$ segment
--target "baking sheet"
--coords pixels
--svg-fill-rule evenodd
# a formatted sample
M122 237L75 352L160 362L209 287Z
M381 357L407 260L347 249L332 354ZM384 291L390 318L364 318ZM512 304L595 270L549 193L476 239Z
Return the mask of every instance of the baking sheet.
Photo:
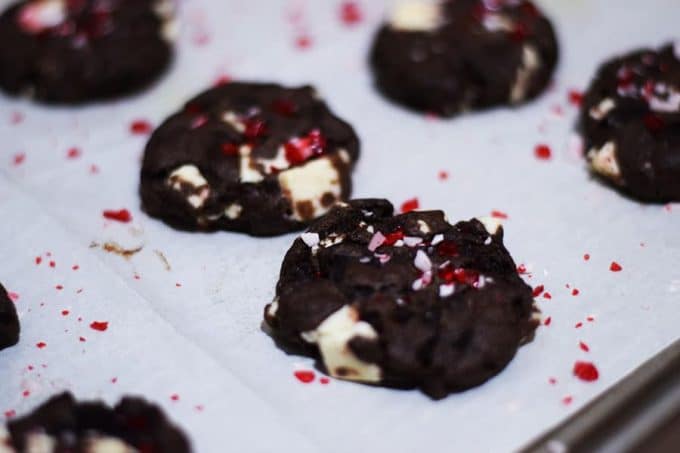
M680 205L644 206L626 199L589 178L569 139L577 109L566 100L569 89L584 89L597 63L614 53L645 45L658 45L676 36L680 10L676 1L548 0L539 3L552 16L561 39L562 58L552 91L537 102L515 111L502 109L446 121L423 117L392 106L374 93L364 59L370 40L389 2L361 1L363 20L351 28L340 21L337 0L292 1L184 0L178 60L171 73L149 93L116 103L75 109L39 107L18 99L0 98L0 238L0 280L14 293L23 328L20 346L0 352L0 414L23 414L59 390L70 389L81 398L103 398L110 402L129 392L157 401L190 436L197 452L254 451L309 452L384 451L508 451L518 448L562 420L678 337L680 290ZM353 123L363 141L363 154L354 177L356 197L387 197L397 204L417 196L422 208L442 208L454 220L503 211L508 250L532 274L526 278L531 286L544 285L552 299L539 298L539 307L551 320L500 376L479 388L435 402L415 391L396 391L340 382L302 384L292 374L299 369L313 369L311 360L282 353L261 330L262 307L272 299L281 258L296 235L260 240L230 233L192 234L175 231L141 213L137 193L139 163L146 137L130 134L130 122L143 118L157 124L181 103L222 75L238 78L314 84L338 114ZM598 381L586 384L571 375L576 360L594 361L601 373ZM128 260L90 245L109 241L130 248L143 245L143 250ZM125 225L102 218L102 210L129 208L134 220ZM539 142L551 145L553 159L537 160L532 151ZM298 37L310 37L312 45L304 51L295 45ZM89 328L92 321L109 322L104 333ZM619 273L609 271L612 260L623 266ZM81 150L75 159L67 156L72 146ZM579 341L588 344L590 353L579 348Z

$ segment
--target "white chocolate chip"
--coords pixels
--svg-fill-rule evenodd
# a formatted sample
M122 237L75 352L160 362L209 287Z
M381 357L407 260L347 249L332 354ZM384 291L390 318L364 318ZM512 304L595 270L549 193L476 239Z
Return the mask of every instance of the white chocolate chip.
M438 244L444 241L444 235L442 234L438 234L434 236L431 243L433 246Z
M322 206L321 199L327 194L331 194L336 200L340 198L342 194L341 177L332 160L328 156L307 162L301 166L292 168L282 172L277 176L284 196L289 200L293 210L292 218L301 221L310 220L310 215L315 218L326 213L332 206ZM301 212L300 203L311 203L312 213Z
M514 31L516 26L514 22L506 16L501 14L485 14L482 23L486 30L493 32L501 31L506 32L510 32Z
M64 0L37 0L26 4L21 8L18 18L20 27L30 33L39 33L49 28L56 27L65 21L67 17L67 12Z
M517 103L522 101L525 99L531 79L541 63L539 55L535 49L529 45L524 45L522 51L522 64L517 71L517 75L515 83L512 88L511 92L510 101L513 103Z
M335 377L350 380L366 382L380 382L382 375L381 370L377 365L365 362L356 357L349 347L350 340L357 337L373 340L378 338L377 333L370 324L359 320L358 312L352 307L345 305L327 318L314 330L302 333L301 337L309 343L318 345L324 363L329 373Z
M25 449L27 453L52 453L56 446L56 441L50 436L46 434L42 433L33 433L28 436L26 442Z
M429 225L424 221L419 219L417 222L420 233L427 234L431 232L431 229Z
M187 185L193 188L194 193L187 197L187 202L195 208L199 208L204 205L210 194L210 188L207 181L203 176L200 171L195 165L188 164L180 167L173 171L169 176L167 182L174 190L181 191Z
M307 246L311 248L317 246L320 241L319 233L305 232L300 237L302 240Z
M88 441L85 449L86 453L136 453L137 451L121 440L111 437L98 437Z
M339 149L338 152L338 154L340 158L344 163L349 164L351 161L351 157L348 152L344 149Z
M606 117L610 111L614 109L616 105L615 101L610 98L604 98L598 105L591 108L589 112L590 117L598 121L600 121Z
M250 157L253 148L249 145L242 145L239 150L240 160L240 165L239 178L241 183L256 183L261 182L264 178L261 172L255 168L255 164Z
M419 237L415 237L407 236L403 239L406 246L411 247L415 247L423 242L423 239Z
M179 34L179 26L177 21L175 18L175 5L173 0L158 0L153 6L154 11L161 21L162 23L161 35L165 41L172 43L176 41Z
M649 105L651 110L658 112L670 113L674 113L680 111L680 92L671 89L666 98L664 99L660 98L656 96L652 96L649 100Z
M277 297L267 308L267 315L272 318L275 318L278 311L279 305L278 299Z
M0 453L16 453L13 449L9 447L10 443L9 433L6 431L4 427L0 425Z
M476 218L481 222L484 226L487 232L491 235L495 235L498 231L501 226L502 226L502 222L497 218L486 216Z
M435 1L409 0L399 2L392 13L390 20L391 27L398 30L415 31L431 31L437 29L441 23L441 18L440 5Z
M240 204L236 203L231 203L225 210L225 216L230 219L233 220L239 218L243 210L243 208Z
M246 128L245 124L242 122L240 117L234 111L228 111L223 114L222 119L224 122L232 126L235 130L241 134L245 132Z
M588 151L588 157L593 170L602 175L620 181L621 177L621 174L616 155L616 144L612 141L608 141L601 149L593 148Z

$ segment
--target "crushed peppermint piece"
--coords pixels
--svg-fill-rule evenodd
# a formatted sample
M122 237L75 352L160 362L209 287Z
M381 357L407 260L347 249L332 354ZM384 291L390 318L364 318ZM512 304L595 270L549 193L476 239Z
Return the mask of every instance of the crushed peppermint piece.
M610 267L610 271L615 272L619 272L623 270L622 266L618 263L614 261L614 262L611 263Z
M422 250L418 250L415 258L414 263L415 267L425 273L431 271L432 267L432 263L428 255Z
M368 250L372 252L376 252L374 251L383 244L385 243L386 239L386 237L379 231L373 235L368 245Z
M404 202L401 206L401 211L402 213L406 213L419 209L419 202L418 198L413 198Z
M573 370L573 374L580 379L587 382L591 382L595 381L599 378L599 374L598 370L594 364L590 362L577 361L574 366Z

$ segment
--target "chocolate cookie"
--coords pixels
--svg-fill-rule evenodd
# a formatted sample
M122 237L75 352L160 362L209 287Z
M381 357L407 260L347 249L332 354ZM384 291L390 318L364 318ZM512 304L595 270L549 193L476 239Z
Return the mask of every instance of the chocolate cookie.
M655 202L680 201L680 43L666 45L659 50L644 49L613 59L600 67L590 87L584 97L579 125L584 141L587 159L591 169L594 173L626 194L642 201Z
M412 0L398 4L389 21L377 33L370 58L377 88L389 98L412 109L430 112L448 117L464 111L477 110L502 105L517 105L538 96L548 85L557 62L558 46L552 25L531 2L522 0L458 0L424 1Z
M14 304L8 295L4 287L0 283L0 350L10 347L18 343L19 339L20 327L19 322Z
M187 453L191 451L189 442L184 434L170 422L158 407L138 398L124 397L113 409L100 402L77 402L70 393L64 393L54 397L26 416L8 421L9 445L18 453L42 452L65 453L127 453L138 452Z
M257 236L270 236L301 229L312 220L326 213L336 201L346 199L351 191L351 172L359 153L359 141L352 128L334 115L311 87L287 88L275 84L230 83L205 92L187 103L181 111L171 116L155 131L146 148L141 176L141 195L143 207L148 213L178 228L190 230L234 230Z
M393 216L393 206L385 200L356 200L336 207L296 240L284 259L275 301L265 307L265 321L281 344L320 359L328 373L338 378L383 385L410 388L417 387L433 398L442 398L451 393L479 385L498 373L510 362L520 345L532 339L537 325L531 289L519 277L513 260L503 245L503 230L493 219L468 221L450 225L441 211L415 212Z
M8 8L0 17L0 87L8 93L33 97L44 102L73 104L116 97L140 90L156 80L168 68L172 55L171 41L174 33L174 0L23 0Z

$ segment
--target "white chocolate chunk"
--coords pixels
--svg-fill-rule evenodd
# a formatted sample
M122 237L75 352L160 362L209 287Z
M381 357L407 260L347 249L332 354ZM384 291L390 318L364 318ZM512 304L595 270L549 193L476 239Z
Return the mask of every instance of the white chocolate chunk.
M594 120L600 121L606 117L610 111L614 109L616 105L615 101L610 98L604 98L598 105L591 108L589 114Z
M38 33L49 28L56 27L66 20L67 15L66 6L64 0L38 0L28 3L22 7L19 14L19 23L24 30L33 33Z
M239 116L233 111L228 111L223 114L222 119L223 121L232 126L235 130L241 134L245 132L246 128L245 124L241 120Z
M165 41L172 43L176 41L179 35L179 27L178 22L175 17L175 4L173 0L158 0L153 6L154 11L161 21L162 23L161 35Z
M250 145L242 145L239 150L240 160L240 165L239 178L241 183L256 183L261 182L264 178L262 174L256 168L250 156L252 149Z
M97 437L87 442L86 453L136 453L137 450L129 446L129 445L118 439L110 437Z
M278 311L279 305L278 299L275 299L267 308L267 315L272 318L275 318Z
M339 172L330 158L324 157L308 162L301 166L292 168L282 172L278 175L278 180L284 195L290 202L293 209L292 218L300 221L309 220L309 213L301 212L299 202L309 202L312 206L312 217L315 218L326 213L331 208L322 205L321 201L325 194L331 193L338 200L342 194L342 189Z
M525 99L531 79L535 72L540 66L541 63L539 55L533 47L529 45L524 45L522 52L522 65L518 70L516 80L511 90L510 102L517 103L522 101Z
M9 440L10 442L9 434L2 425L1 427L0 425L0 453L16 453L13 449L9 447Z
M501 14L485 14L482 23L486 30L493 32L500 31L507 32L511 32L515 30L515 23L510 19L506 16Z
M56 442L53 438L46 434L42 433L35 433L29 435L27 439L26 446L26 453L52 453L56 446Z
M483 216L476 219L481 222L484 226L487 232L491 235L495 235L498 231L502 224L501 220L495 217Z
M439 288L439 295L441 298L445 298L450 296L454 294L455 290L455 284L441 284Z
M437 2L433 1L413 0L408 0L399 2L392 13L390 20L390 24L394 29L410 31L431 31L439 27L441 23L441 16L440 7Z
M308 232L304 233L300 236L302 240L307 246L311 248L316 246L320 243L320 238L318 233L317 233Z
M431 271L432 267L432 263L428 255L422 250L418 250L414 262L414 266L421 271L425 273Z
M680 111L680 93L672 89L668 94L667 98L663 99L655 96L653 96L649 99L649 103L650 109L657 112L670 113L674 113Z
M168 184L174 189L182 192L183 186L188 185L192 187L197 192L187 197L187 202L195 208L199 208L203 206L210 194L210 189L207 181L203 176L198 168L194 165L187 164L180 167L173 171L168 178Z
M243 208L240 204L236 203L231 203L225 210L225 216L230 219L233 220L239 218L243 210Z
M371 325L364 321L360 321L357 310L346 305L328 317L314 330L302 333L302 337L305 341L318 345L324 363L329 373L335 377L350 380L366 382L380 382L382 374L381 370L377 365L365 362L356 357L349 347L349 343L353 338L358 337L369 339L377 339L378 335Z
M431 243L433 246L438 244L444 241L444 235L442 234L438 234L434 236L431 242Z
M616 146L614 142L611 141L606 143L601 149L593 148L588 151L588 157L590 160L590 164L593 170L602 175L616 180L620 180L621 174L616 155Z
M431 232L431 229L429 225L424 221L419 219L417 222L420 233L427 234Z

